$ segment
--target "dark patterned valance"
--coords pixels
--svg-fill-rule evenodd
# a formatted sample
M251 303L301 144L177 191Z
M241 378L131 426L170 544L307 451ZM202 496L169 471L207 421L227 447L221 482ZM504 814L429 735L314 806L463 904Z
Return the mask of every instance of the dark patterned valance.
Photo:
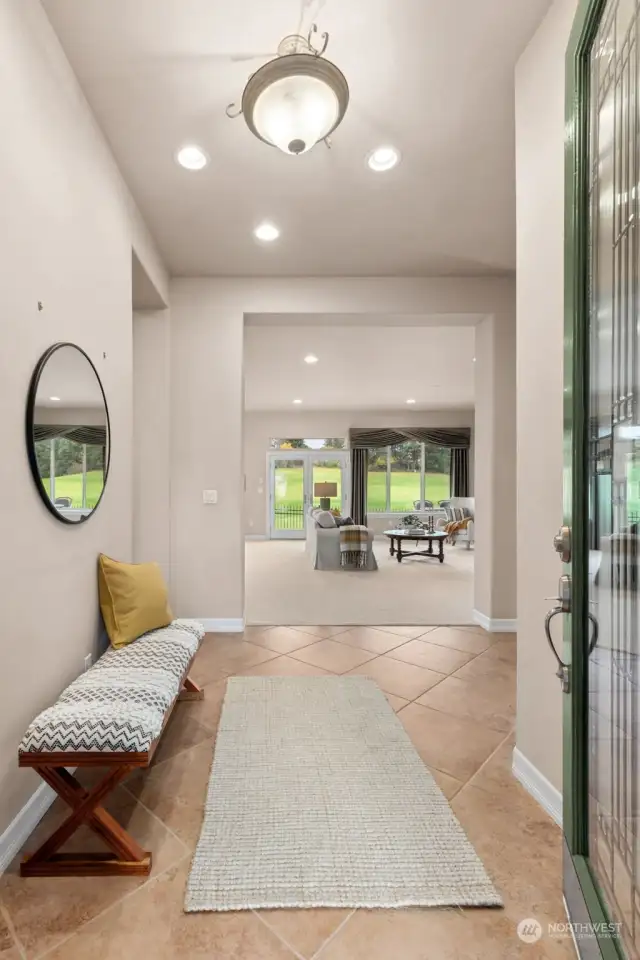
M65 438L81 444L102 446L106 446L106 426L46 424L33 424L33 436L35 442L57 438Z
M351 449L364 448L368 449L403 443L408 440L434 444L442 447L463 449L470 447L471 437L471 431L469 427L457 428L439 428L403 427L401 428L383 428L379 429L361 428L351 428L349 432L349 442Z

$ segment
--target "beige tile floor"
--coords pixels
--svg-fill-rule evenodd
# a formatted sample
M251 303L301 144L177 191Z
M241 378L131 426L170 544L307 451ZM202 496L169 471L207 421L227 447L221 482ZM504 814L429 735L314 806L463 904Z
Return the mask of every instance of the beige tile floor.
M30 960L45 956L54 960L205 960L471 960L499 960L574 957L570 941L552 939L546 932L537 945L522 944L515 931L520 919L536 917L546 931L549 923L563 921L560 831L513 778L510 769L515 711L515 636L491 636L479 628L385 627L248 628L243 636L210 635L205 638L192 674L205 688L205 700L178 704L151 769L134 775L111 798L108 807L154 857L153 875L145 881L134 878L19 879L16 861L0 880L0 960ZM235 674L305 676L361 673L377 680L448 799L505 899L505 909L294 910L185 915L181 907L190 858L198 838L217 725L227 677ZM66 812L56 802L25 847L30 850ZM77 844L95 843L91 834L74 838Z

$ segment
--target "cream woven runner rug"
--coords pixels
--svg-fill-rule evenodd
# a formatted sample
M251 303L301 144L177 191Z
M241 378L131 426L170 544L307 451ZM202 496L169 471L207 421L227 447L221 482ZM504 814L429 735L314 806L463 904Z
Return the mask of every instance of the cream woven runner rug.
M376 683L364 678L235 677L228 684L216 743L203 824L188 881L185 904L186 911L223 911L256 908L316 907L501 906L501 899L448 804Z

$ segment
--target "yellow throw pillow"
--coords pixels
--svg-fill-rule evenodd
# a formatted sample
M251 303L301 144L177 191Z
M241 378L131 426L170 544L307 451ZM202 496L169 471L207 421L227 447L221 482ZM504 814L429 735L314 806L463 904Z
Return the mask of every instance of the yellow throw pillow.
M99 557L99 569L98 574L100 607L108 635L114 648L119 648L130 643L148 631L166 626L172 621L173 617L168 601L167 589L159 565L153 562L136 564L118 562L102 554Z

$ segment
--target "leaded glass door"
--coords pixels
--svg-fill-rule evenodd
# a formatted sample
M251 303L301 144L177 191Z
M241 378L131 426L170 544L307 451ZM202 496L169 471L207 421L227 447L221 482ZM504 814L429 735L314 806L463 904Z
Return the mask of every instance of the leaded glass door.
M580 3L567 56L566 339L567 349L565 371L566 415L565 527L556 545L564 550L563 611L569 614L565 636L565 753L564 820L566 842L565 893L572 921L587 924L577 942L582 957L640 957L640 690L638 575L638 548L640 533L640 458L638 260L638 149L640 126L638 87L639 11L635 0L584 0Z

